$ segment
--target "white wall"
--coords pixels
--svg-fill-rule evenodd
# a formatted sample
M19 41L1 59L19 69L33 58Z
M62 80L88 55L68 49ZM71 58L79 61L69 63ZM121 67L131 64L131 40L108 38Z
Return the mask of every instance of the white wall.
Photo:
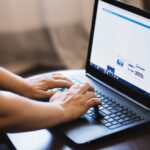
M58 0L60 1L52 0L0 0L0 32L12 32L28 30L39 28L44 25L51 26L58 26L66 24L72 24L76 22L83 22L84 25L87 30L89 30L89 25L91 17L93 5L93 0Z

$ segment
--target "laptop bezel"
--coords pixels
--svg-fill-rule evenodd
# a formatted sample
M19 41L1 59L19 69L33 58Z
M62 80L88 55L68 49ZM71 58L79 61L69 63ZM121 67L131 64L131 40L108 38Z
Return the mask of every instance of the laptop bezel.
M88 53L87 57L86 70L86 74L89 74L99 80L110 86L123 93L129 97L135 100L139 103L149 108L150 108L150 99L144 95L132 89L121 83L117 82L118 81L114 79L102 73L101 73L92 67L90 65L90 60L91 52L92 48L93 40L95 25L96 18L97 14L98 2L101 1L105 2L109 4L113 5L126 10L130 12L134 13L143 17L150 19L150 13L142 10L138 8L128 5L118 1L110 0L95 0L94 8L93 13L93 18L92 22L91 31L89 42Z

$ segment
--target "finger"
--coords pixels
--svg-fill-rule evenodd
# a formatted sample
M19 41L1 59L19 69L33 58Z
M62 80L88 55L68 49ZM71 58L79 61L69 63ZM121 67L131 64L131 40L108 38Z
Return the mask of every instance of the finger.
M62 74L58 73L55 73L50 76L55 77L63 77L68 78Z
M80 84L76 84L78 83L74 84L75 85L71 86L67 93L77 94L78 91L77 90L80 86Z
M53 101L54 97L58 97L61 93L61 95L64 93L60 92L55 92L51 97L49 101ZM58 98L57 98L58 100L60 99Z
M77 84L73 84L69 90L71 90L78 89L80 86L80 84L76 83Z
M57 88L64 88L65 87L70 88L72 85L73 84L68 81L64 80L54 80L55 86Z
M44 98L48 98L54 95L56 92L50 91L45 91L45 95L46 97Z
M53 74L49 76L47 75L41 77L44 79L51 80L52 78L57 80L58 79L67 80L67 81L72 83L72 81L68 78L65 76L61 74Z
M88 109L95 106L102 104L101 103L100 99L96 98L91 98L93 99L88 100L86 104L87 105L87 109Z
M88 99L88 100L92 98L96 98L95 92L90 91L86 93L83 97L84 101L86 99Z
M67 80L67 81L72 83L72 81L68 78L62 75L57 75L53 76L54 79L58 79Z
M43 91L40 93L40 97L38 98L43 99L52 97L55 93L56 92L48 91Z
M52 73L51 75L53 76L58 75L63 75L60 73Z
M95 91L93 87L88 83L84 83L86 84L81 85L78 90L79 90L80 93L84 94L88 91Z

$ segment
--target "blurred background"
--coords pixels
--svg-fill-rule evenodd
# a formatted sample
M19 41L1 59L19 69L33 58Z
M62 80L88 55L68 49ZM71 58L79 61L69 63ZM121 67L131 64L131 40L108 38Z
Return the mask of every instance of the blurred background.
M84 68L86 60L89 36L91 24L92 15L94 0L62 0L58 1L54 0L29 0L31 1L23 0L0 0L0 66L5 68L15 73L19 74L23 76L27 76L38 73L61 69L75 69ZM150 0L124 0L124 2L138 7L146 10L150 10Z

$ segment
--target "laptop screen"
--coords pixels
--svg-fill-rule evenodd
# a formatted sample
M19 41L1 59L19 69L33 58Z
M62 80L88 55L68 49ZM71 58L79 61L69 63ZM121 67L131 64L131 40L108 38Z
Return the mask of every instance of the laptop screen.
M110 4L103 1L99 0L97 10L95 26L93 37L92 48L91 46L90 67L94 68L98 71L116 80L126 86L141 94L145 95L146 97L150 98L150 39L150 19L141 16L113 5Z

